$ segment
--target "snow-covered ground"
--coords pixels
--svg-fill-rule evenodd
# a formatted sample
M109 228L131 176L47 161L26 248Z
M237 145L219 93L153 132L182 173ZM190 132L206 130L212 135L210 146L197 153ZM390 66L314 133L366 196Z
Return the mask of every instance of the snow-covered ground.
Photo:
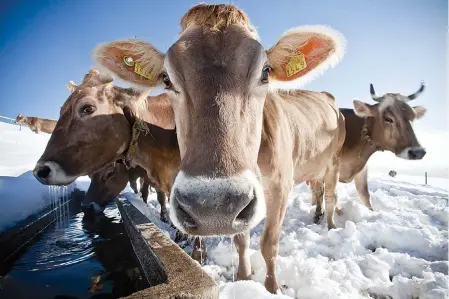
M295 186L289 197L289 203L280 239L280 247L277 262L277 274L284 295L270 295L264 288L265 265L259 246L263 223L257 226L251 233L251 262L254 274L251 282L233 282L237 268L238 256L230 238L210 238L203 240L207 246L208 262L203 268L218 281L221 287L220 299L273 298L392 298L396 299L427 298L448 298L448 198L447 189L449 181L444 179L436 180L446 189L430 186L418 185L413 181L420 181L419 177L400 176L394 179L390 177L373 175L368 179L374 212L369 211L357 200L354 183L338 185L339 204L344 214L335 218L338 229L329 231L325 221L319 225L313 224L314 209L311 205L311 195L308 187L304 184ZM159 207L155 196L151 195L147 206L140 200L134 198L134 194L124 193L126 197L160 227L170 230L166 225L158 221Z
M424 185L424 178L402 175L392 178L386 175L370 174L369 185L374 211L369 211L358 201L353 183L338 185L339 204L344 214L335 218L338 229L328 231L325 219L321 225L313 224L314 207L311 207L311 193L305 184L295 186L289 197L289 203L280 238L280 247L277 262L277 275L284 295L271 295L264 289L265 264L260 252L259 244L263 223L251 231L251 262L254 274L251 281L233 282L237 268L238 256L230 238L209 238L204 240L207 246L208 260L204 268L221 286L220 298L255 298L259 299L296 298L382 298L407 299L448 298L448 199L449 179L428 177L428 185ZM0 226L11 226L14 221L27 216L45 205L45 196L49 189L35 181L29 171L42 153L49 138L47 134L35 134L24 127L19 133L18 127L0 123L0 176L0 203ZM122 194L154 222L169 233L173 233L167 225L159 221L159 206L155 194L150 194L147 206L127 188ZM80 188L87 189L89 181L83 178L74 183ZM19 212L13 217L7 216L19 207ZM7 221L3 221L3 217L9 217Z
M44 186L35 179L31 171L43 152L51 135L43 133L37 135L25 126L20 127L16 125L0 122L0 227L0 232L13 226L18 222L40 211L50 204L53 198L48 186ZM80 182L83 188L88 187L89 181L84 177L79 179L75 183L70 185L64 192L69 192Z

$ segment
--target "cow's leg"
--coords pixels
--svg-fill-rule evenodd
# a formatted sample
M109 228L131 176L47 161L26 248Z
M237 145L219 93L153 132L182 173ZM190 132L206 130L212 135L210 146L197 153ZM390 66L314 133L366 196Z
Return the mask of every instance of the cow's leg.
M266 194L266 206L267 216L263 232L261 238L261 251L266 264L267 272L265 279L265 286L268 291L272 293L278 293L279 289L275 273L275 266L278 253L279 243L279 238L282 222L285 214L288 197L288 192L286 192L279 187L275 188L270 188Z
M136 195L138 192L136 179L130 177L129 182L130 182L130 186Z
M367 166L365 166L360 172L355 175L354 180L356 188L359 198L362 202L368 209L373 210L370 201L370 195L368 189L367 175L368 171Z
M239 262L237 274L237 280L250 280L252 274L250 261L249 250L250 236L249 232L244 232L235 235L233 239L236 247L239 254Z
M145 203L147 203L147 201L149 193L149 184L147 180L144 179L140 181L144 183L141 184L141 188L140 193L141 191L142 198Z
M314 218L314 223L317 224L321 221L320 220L324 213L322 205L323 203L324 186L322 182L320 181L313 181L315 182L311 182L310 186L312 194L312 205L316 205L315 217Z
M207 257L206 247L204 243L205 242L201 242L201 237L195 237L193 248L191 256L192 258L200 263L200 265L203 265Z
M157 199L159 203L161 208L160 217L161 221L165 222L163 223L168 223L168 219L169 219L167 210L166 205L166 200L165 193L160 191L156 191L157 195Z
M324 178L325 186L325 208L327 216L328 225L328 229L336 228L333 219L334 212L336 205L336 198L337 200L336 192L336 188L339 177L340 159L335 157L333 163L329 168Z

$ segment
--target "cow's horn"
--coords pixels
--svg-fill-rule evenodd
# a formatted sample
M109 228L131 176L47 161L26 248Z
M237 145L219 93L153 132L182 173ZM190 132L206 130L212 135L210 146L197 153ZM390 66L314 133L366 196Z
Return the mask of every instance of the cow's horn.
M423 80L421 83L421 86L419 90L413 94L412 94L407 97L409 99L406 101L410 101L415 99L424 91L425 87L425 83Z
M382 102L380 101L384 98L382 97L380 97L376 96L375 91L373 85L374 84L370 84L370 91L372 99L377 102Z

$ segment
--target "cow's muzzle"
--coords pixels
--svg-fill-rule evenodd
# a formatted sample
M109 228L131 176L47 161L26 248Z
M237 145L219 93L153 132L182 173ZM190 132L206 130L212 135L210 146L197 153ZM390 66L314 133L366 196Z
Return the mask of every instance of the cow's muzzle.
M178 229L186 233L194 235L231 235L249 230L260 222L264 217L266 213L264 195L262 185L253 172L247 170L240 175L227 178L218 178L210 179L202 177L191 177L187 176L181 171L177 176L171 193L170 204L170 218Z
M58 163L51 161L38 161L33 171L33 174L37 180L41 183L45 185L67 185L73 182L78 177L67 175L66 173L61 167Z
M409 160L419 160L423 158L426 154L426 150L423 148L419 146L415 147L408 147L403 150L398 154L397 155L398 157Z

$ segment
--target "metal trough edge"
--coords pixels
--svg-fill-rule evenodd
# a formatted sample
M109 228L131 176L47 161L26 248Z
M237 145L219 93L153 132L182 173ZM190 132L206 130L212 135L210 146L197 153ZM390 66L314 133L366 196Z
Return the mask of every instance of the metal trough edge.
M149 281L150 287L146 289L136 292L124 298L131 299L143 298L174 299L215 299L219 297L219 290L218 286L213 279L202 269L200 265L196 262L144 215L125 198L119 197L115 200L119 210L128 235L143 272Z

